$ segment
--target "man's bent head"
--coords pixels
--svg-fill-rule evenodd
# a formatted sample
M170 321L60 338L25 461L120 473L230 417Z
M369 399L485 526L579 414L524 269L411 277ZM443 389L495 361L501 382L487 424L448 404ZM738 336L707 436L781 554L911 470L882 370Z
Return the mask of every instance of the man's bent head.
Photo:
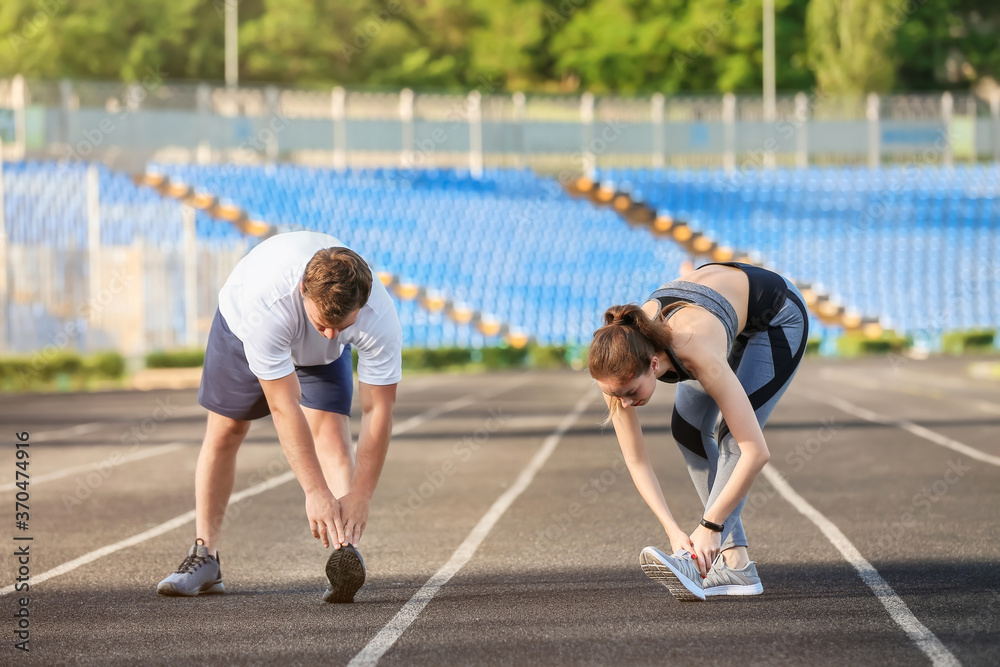
M342 247L333 247L317 251L310 260L303 275L301 291L304 297L312 301L320 318L326 324L336 327L343 324L367 302L370 296L373 278L371 271L364 259L352 250Z

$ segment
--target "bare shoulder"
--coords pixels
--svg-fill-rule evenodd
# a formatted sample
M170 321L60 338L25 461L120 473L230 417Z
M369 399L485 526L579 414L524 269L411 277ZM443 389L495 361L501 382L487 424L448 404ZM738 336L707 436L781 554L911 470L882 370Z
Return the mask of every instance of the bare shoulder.
M692 305L680 308L670 319L674 350L685 364L689 361L694 362L701 357L714 357L720 354L725 357L728 352L728 336L725 327L715 315L701 307Z
M660 310L660 303L655 299L650 299L643 304L641 308L646 315L651 319L656 319Z

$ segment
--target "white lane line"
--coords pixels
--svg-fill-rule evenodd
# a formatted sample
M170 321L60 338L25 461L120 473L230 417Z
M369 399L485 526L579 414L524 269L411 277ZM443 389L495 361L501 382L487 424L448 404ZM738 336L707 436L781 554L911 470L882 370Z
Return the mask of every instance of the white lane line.
M110 545L106 546L69 561L38 575L31 576L29 585L35 585L66 573L123 549L136 545L194 521L196 512L192 510L186 513L167 521L144 532ZM229 503L239 502L244 499L264 492L282 484L294 478L294 474L290 471L232 495ZM15 591L15 585L10 585L0 590L0 598Z
M504 384L492 392L478 396L466 396L457 398L442 405L410 418L400 424L401 433L417 427L445 413L466 407L478 401L484 401L528 383L531 378L518 378L514 381Z
M414 416L399 424L402 431L407 431L417 427L429 420L447 412L459 409L467 406L475 402L475 398L471 396L465 396L448 402L439 407L433 408L420 415Z
M38 433L31 434L31 442L39 442L56 440L60 440L86 434L112 426L113 424L109 422L92 422L57 430Z
M820 394L806 390L798 390L799 393L819 402L825 403L845 412L874 423L897 427L919 437L970 457L1000 467L1000 456L992 455L904 419L895 419L855 405L837 397Z
M936 636L917 619L905 603L840 530L793 489L779 472L769 465L762 472L772 485L794 508L813 522L842 555L855 569L885 608L891 617L930 660L935 667L953 667L961 664Z
M118 551L134 546L192 522L195 518L195 511L192 510L141 533L88 553L42 573L31 577L30 584L38 584L76 569ZM230 497L229 504L237 503L246 498L260 494L295 479L293 471L287 471L282 474L236 493ZM407 425L405 423L393 428L392 435L397 436L419 424ZM16 583L0 589L0 598L14 592ZM490 393L485 397L490 398L519 385L514 383L500 390Z
M438 591L468 562L494 526L518 496L529 486L538 470L544 465L559 443L562 437L573 425L598 393L591 387L577 403L574 408L562 421L554 433L548 436L540 448L515 481L494 503L448 560L411 598L378 634L348 663L348 667L375 665L413 622Z
M31 432L31 442L42 442L63 440L117 426L125 430L134 424L130 422L91 422L61 429L35 433ZM172 409L167 415L166 420L175 417L190 416L208 412L199 405L195 405ZM157 419L157 424L162 423L165 419Z
M32 477L28 480L32 486L42 483L66 477L77 473L107 470L122 464L161 455L180 448L186 444L181 441L140 450L131 454L121 455L117 452L113 453L101 461L71 467ZM17 487L15 482L0 485L0 492L13 490Z
M934 386L980 392L990 391L995 392L1000 389L995 382L989 382L975 381L968 378L958 377L941 374L934 374L900 368L893 372L902 379L908 378L915 383Z
M919 396L966 406L971 406L990 414L1000 414L1000 404L964 396L957 396L948 394L938 389L925 389L920 385L901 385L872 378L850 376L831 369L822 369L819 376L825 380L829 380L843 384L873 391L888 391Z

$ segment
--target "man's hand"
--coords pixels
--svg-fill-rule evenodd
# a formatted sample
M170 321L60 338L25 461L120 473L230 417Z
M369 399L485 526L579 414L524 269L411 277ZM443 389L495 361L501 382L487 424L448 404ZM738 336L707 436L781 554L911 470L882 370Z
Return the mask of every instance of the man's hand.
M321 539L325 548L329 547L332 541L335 549L339 549L341 545L346 544L344 527L341 517L341 506L331 492L327 489L307 494L305 508L311 531L315 539ZM367 504L364 511L367 517Z
M349 543L356 547L366 526L369 512L370 499L357 494L349 493L340 498L340 509L345 539L341 539L341 544L345 545Z

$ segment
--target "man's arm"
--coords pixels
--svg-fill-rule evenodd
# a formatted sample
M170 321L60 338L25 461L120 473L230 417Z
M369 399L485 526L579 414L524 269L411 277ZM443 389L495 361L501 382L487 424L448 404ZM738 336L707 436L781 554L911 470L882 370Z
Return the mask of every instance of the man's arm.
M357 459L349 493L340 499L345 538L344 544L350 542L356 546L366 526L371 498L374 492L382 470L390 440L397 385L370 385L359 381L359 395L362 411L362 421L358 441Z
M301 391L296 374L292 373L276 380L259 380L271 411L282 449L306 496L306 512L312 534L327 547L333 542L337 548L346 542L339 504L328 487L318 460L312 435L300 404Z

